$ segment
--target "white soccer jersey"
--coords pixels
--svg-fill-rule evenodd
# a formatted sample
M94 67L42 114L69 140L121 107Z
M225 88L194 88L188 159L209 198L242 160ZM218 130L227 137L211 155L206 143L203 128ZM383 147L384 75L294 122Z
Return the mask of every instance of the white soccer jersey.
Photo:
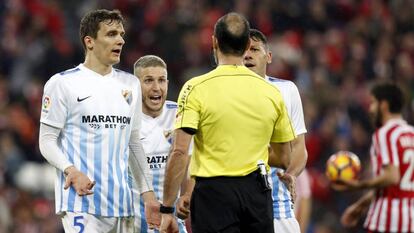
M58 143L60 148L67 160L73 163L75 167L88 176L91 180L96 181L92 195L84 196L77 195L74 188L64 189L65 178L63 172L57 169L55 187L55 196L56 212L60 213L65 211L74 212L83 212L95 215L112 217L133 216L133 208L132 193L128 181L128 147L131 130L136 130L140 128L142 98L140 84L136 77L128 73L114 69L108 74L103 76L91 70L81 64L75 68L54 75L45 85L40 122L61 129Z
M162 201L163 195L163 187L164 183L165 169L169 152L172 142L172 133L174 129L174 125L177 108L177 103L170 101L166 101L160 116L154 118L143 114L142 121L142 127L140 131L141 141L143 145L146 156L147 163L150 170L154 192L158 200ZM155 232L149 230L145 220L144 205L134 181L133 183L135 219L135 228L139 230L138 233ZM183 221L178 221L180 233L185 233L186 231Z
M307 132L305 125L302 104L299 92L295 84L288 80L284 80L266 76L266 80L277 87L281 93L284 100L287 111L296 134L297 135L303 134ZM273 188L272 190L273 202L274 214L274 218L278 219L291 218L295 217L294 212L294 207L293 203L291 199L291 195L284 183L278 178L277 173L280 169L276 168L271 168L271 176Z

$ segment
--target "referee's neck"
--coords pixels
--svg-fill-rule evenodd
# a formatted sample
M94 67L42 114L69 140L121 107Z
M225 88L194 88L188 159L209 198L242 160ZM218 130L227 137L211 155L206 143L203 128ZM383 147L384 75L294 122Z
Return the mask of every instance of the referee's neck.
M243 60L243 56L224 55L223 55L218 57L218 65L240 65L240 66L244 65Z

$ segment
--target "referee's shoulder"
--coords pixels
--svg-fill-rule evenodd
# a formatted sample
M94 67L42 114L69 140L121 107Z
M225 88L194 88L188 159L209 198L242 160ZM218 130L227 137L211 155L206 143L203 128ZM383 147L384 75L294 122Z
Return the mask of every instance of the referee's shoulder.
M203 75L196 76L190 79L185 83L187 84L196 85L201 83L209 79L210 77L211 79L211 72L207 72L209 73L201 74Z

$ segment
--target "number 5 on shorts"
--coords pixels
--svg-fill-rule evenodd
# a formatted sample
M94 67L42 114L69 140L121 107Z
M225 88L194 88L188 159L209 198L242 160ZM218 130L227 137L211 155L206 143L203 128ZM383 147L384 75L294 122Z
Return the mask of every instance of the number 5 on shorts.
M75 216L74 219L74 227L78 227L77 226L80 228L78 233L83 233L84 231L84 225L83 221L84 217L82 216Z

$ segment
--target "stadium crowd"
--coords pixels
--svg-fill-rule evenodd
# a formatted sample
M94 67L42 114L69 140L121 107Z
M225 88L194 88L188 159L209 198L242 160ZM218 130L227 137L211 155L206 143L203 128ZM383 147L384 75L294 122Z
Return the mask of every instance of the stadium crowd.
M49 232L62 232L59 219L54 215L52 168L46 164L38 149L38 133L42 88L47 79L56 72L75 67L82 61L83 52L79 39L77 28L81 16L89 10L98 8L119 9L126 18L126 42L118 68L131 72L135 59L146 54L154 54L163 58L168 65L170 84L169 99L175 101L182 84L190 78L208 71L214 66L211 51L211 37L214 24L218 18L232 10L245 15L253 28L257 28L267 35L274 59L269 66L268 75L294 81L298 87L302 97L307 128L306 143L309 156L307 167L311 176L311 184L314 207L308 232L323 233L347 231L339 225L339 217L345 207L355 199L356 193L337 193L329 188L329 184L324 175L325 163L330 155L339 150L351 150L359 156L363 164L364 176L368 174L370 136L373 130L367 114L368 102L368 90L374 80L393 80L403 87L409 104L404 114L409 123L414 124L414 24L414 1L404 0L387 1L383 0L295 0L285 1L265 0L259 1L247 0L229 1L207 0L90 0L86 1L30 0L2 0L0 4L0 115L0 232L26 233Z

